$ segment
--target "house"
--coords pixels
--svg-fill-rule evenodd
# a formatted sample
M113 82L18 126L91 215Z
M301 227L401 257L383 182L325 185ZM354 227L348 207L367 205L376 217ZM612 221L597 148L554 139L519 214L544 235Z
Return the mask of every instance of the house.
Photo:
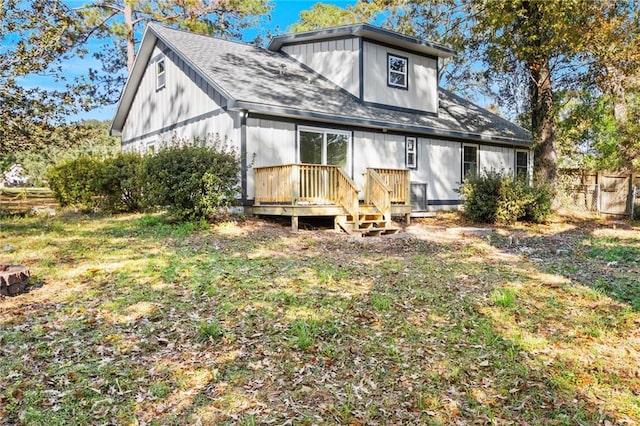
M437 86L439 61L455 54L448 48L365 24L274 37L266 49L151 24L146 28L134 65L119 102L110 133L121 137L123 151L151 152L174 137L183 138L215 133L232 140L245 159L255 158L252 169L243 164L241 204L253 214L291 216L295 228L298 216L335 216L336 225L350 232L386 232L392 215L414 216L432 210L457 208L461 203L457 190L466 172L486 169L509 170L515 174L532 174L531 133Z
M6 186L11 187L20 186L24 186L28 184L30 177L26 175L23 166L17 163L10 166L7 171L2 174L2 179L0 179L0 186Z

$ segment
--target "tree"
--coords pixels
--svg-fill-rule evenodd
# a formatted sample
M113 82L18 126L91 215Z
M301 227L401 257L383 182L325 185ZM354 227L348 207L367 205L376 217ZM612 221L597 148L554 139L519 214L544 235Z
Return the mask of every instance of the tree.
M554 100L555 84L566 86L576 82L575 76L580 64L576 61L579 52L577 48L581 45L582 30L592 17L594 2L580 0L563 2L540 2L529 0L497 0L479 1L473 0L472 7L476 21L473 36L484 43L484 58L491 74L515 76L520 84L513 84L513 80L501 87L520 89L524 83L528 86L527 98L534 138L535 161L534 168L537 180L555 183L557 176L557 160L555 119L557 110ZM514 101L519 97L514 91L504 90Z
M54 0L35 0L27 1L10 0L2 2L0 10L0 155L42 142L51 132L55 123L60 121L67 114L75 112L82 106L78 99L79 87L66 79L61 68L62 61L72 55L82 55L86 52L81 48L84 41L82 29L76 16L64 4ZM55 74L58 88L51 90L35 87L25 87L20 84L20 78L32 74Z
M316 30L345 25L370 22L377 12L381 10L380 6L375 2L359 2L354 5L350 5L345 8L330 4L316 3L309 10L300 12L300 20L288 29L292 32L300 32Z
M105 48L94 56L103 63L101 71L92 70L90 77L102 91L94 92L92 96L102 96L110 103L117 101L111 94L119 93L112 88L122 86L126 77L124 70L131 71L134 63L136 48L141 29L147 24L153 22L187 29L194 32L230 38L240 38L242 29L255 25L258 19L265 16L270 10L271 6L268 0L166 0L160 1L138 0L96 0L79 9L88 32L107 41Z
M239 38L239 30L253 24L258 17L270 10L269 0L164 0L160 2L128 0L96 0L78 9L69 9L62 0L4 0L0 5L0 155L16 150L51 142L50 136L57 125L66 124L69 116L83 109L116 102L126 76L126 66L132 67L137 38L144 23L156 22L204 33ZM95 39L103 40L105 46L94 54L103 64L101 70L90 70L87 76L73 80L66 77L63 67L65 60L83 58L88 54L87 43ZM20 78L32 75L45 75L53 78L57 87L52 90L25 86Z

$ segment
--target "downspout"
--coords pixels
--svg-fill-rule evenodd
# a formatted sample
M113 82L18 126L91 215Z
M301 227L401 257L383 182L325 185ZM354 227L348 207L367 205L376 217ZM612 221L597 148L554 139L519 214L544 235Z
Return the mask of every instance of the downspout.
M248 205L247 194L248 196L247 185L247 135L246 124L248 113L248 111L243 109L239 111L240 119L240 145L241 167L241 201L243 205Z

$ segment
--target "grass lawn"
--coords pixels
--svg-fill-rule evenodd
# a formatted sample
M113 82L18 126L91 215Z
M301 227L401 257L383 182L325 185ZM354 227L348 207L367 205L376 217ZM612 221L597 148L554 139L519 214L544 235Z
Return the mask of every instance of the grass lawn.
M13 218L0 220L0 263L22 263L30 268L35 285L29 293L0 299L0 423L44 425L93 424L353 424L559 424L636 424L640 422L640 229L615 229L597 221L567 222L516 230L518 238L509 237L514 229L501 229L489 238L459 237L434 227L427 219L399 236L357 239L325 230L290 232L286 227L258 220L214 225L166 223L161 216L138 215L99 217L68 213L55 218Z

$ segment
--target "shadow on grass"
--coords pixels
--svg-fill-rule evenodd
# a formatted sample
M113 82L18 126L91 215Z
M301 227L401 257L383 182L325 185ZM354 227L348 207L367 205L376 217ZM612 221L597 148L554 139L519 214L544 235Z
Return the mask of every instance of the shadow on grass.
M255 223L252 228L200 230L141 216L62 221L61 230L29 232L24 250L43 233L56 239L62 231L70 234L56 244L62 252L82 252L75 262L58 264L54 258L35 263L39 276L51 275L46 286L2 306L0 317L9 334L2 338L2 351L14 355L0 367L1 419L37 424L78 422L130 423L136 419L152 424L252 424L264 422L314 424L447 424L477 421L540 424L593 424L607 420L621 422L638 414L638 379L617 354L630 348L626 339L638 314L622 311L615 301L571 283L566 275L548 269L548 264L527 262L512 253L502 253L483 242L434 243L407 238L356 240L337 234L303 232L296 234ZM638 350L631 347L626 357L633 359ZM508 288L512 298L499 297Z
M565 276L573 282L584 286L628 305L636 311L640 311L640 288L637 284L640 280L640 240L637 229L616 229L605 223L596 223L585 220L570 223L576 228L546 235L538 235L522 239L516 246L509 246L505 238L492 242L495 246L511 253L517 253L525 255L536 263L540 271Z

